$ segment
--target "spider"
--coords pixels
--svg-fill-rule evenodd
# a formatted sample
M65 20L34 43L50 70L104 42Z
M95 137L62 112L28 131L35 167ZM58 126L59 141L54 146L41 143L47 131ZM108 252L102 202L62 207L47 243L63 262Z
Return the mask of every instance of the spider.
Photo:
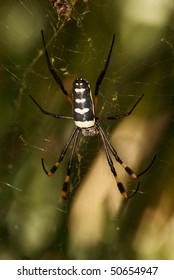
M98 77L95 85L94 96L94 102L91 92L90 85L88 81L82 77L75 79L72 86L72 98L70 97L57 73L55 69L52 65L50 60L46 46L43 30L41 30L42 39L43 43L46 60L48 68L55 80L58 84L61 90L69 102L72 106L72 116L58 115L47 111L43 109L31 95L29 95L32 100L41 111L43 114L48 115L54 118L63 119L69 119L74 121L75 126L69 139L63 149L56 163L52 167L49 172L46 170L43 158L42 159L42 166L45 173L50 177L56 171L60 164L63 160L70 145L72 142L72 148L69 159L68 163L66 176L64 182L61 193L62 199L67 199L69 191L68 185L69 185L71 171L75 150L79 137L81 133L85 136L94 136L98 134L100 135L103 143L104 149L109 166L112 173L116 181L117 186L124 199L128 199L134 196L137 192L141 183L139 181L136 188L129 196L127 193L123 184L120 180L115 169L110 153L112 154L117 162L122 165L122 166L132 179L136 179L145 173L152 165L154 161L156 156L155 155L153 159L149 166L143 171L140 174L136 175L133 170L124 163L118 155L116 151L100 125L99 120L115 120L124 117L130 116L133 111L143 97L145 95L141 95L132 107L128 112L113 116L106 116L104 117L96 116L96 112L98 103L98 94L100 86L103 80L107 70L110 61L111 55L113 49L115 38L115 33L113 36L111 44L107 58L103 69L100 73Z

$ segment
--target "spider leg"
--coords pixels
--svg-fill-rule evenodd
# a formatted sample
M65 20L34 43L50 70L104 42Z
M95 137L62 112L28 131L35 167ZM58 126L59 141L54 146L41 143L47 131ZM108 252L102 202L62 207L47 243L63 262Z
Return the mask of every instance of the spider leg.
M131 177L132 179L136 179L137 177L137 176L130 167L129 167L121 160L116 151L107 137L104 132L100 125L99 124L98 128L100 132L100 134L102 134L104 139L111 151L117 162L120 163L125 170Z
M102 82L107 70L109 64L112 51L114 44L115 38L115 34L113 34L113 37L112 41L108 55L108 56L103 69L100 73L96 82L96 84L94 92L95 100L94 98L94 103L95 111L97 110L98 102L98 94L99 88Z
M78 139L80 131L80 129L76 130L76 132L73 145L72 148L71 154L68 162L67 172L64 182L61 193L61 197L64 199L67 199L68 190L68 186L70 178L70 176L72 165L74 154Z
M36 105L41 111L43 113L50 116L55 118L66 119L73 119L73 117L66 116L60 115L55 114L47 111L43 109L31 95L29 95L29 96Z
M97 127L101 136L103 143L106 156L108 163L110 167L111 171L113 174L117 184L117 186L124 199L128 199L134 196L137 192L139 188L140 184L139 181L137 187L133 193L128 196L126 192L125 188L123 184L119 179L117 175L116 171L114 167L113 162L109 153L108 146L107 147L108 143L106 140L105 135L101 127L99 126L101 125L97 125Z
M148 166L147 168L137 175L133 172L133 170L124 163L119 157L117 153L109 140L105 134L103 130L99 124L97 124L97 128L99 132L102 137L102 141L104 138L104 140L107 144L116 160L118 162L122 165L126 172L130 175L132 179L135 179L141 176L149 170L153 164L156 158L156 154L153 158L151 162ZM126 198L130 198L134 196L138 191L140 185L139 181L136 190L130 195Z
M156 158L156 156L155 154L151 162L147 168L143 171L136 176L139 177L141 176L149 170L153 164Z
M135 196L139 189L140 183L139 181L138 184L136 188L132 193L133 194L131 194L126 198L128 199L133 198L131 197Z
M69 95L68 94L68 93L64 87L64 86L56 71L52 65L50 60L46 46L43 30L41 30L42 39L44 47L45 54L48 67L51 73L55 80L58 84L63 93L71 104L72 104L72 101Z
M75 127L68 141L64 147L57 162L54 164L50 170L51 171L48 171L46 170L43 158L42 159L42 166L44 171L48 176L52 176L55 171L56 171L60 164L62 160L63 160L66 153L71 142L79 130L79 128L77 127Z
M119 157L116 151L109 140L101 127L100 128L101 132L102 130L103 136L105 139L112 153L116 160L117 161L123 166L125 170L132 178L133 179L135 179L141 176L149 170L154 162L156 158L156 156L155 154L152 160L148 166L140 173L137 176L133 171L133 170L124 163Z
M141 95L134 105L132 107L128 112L124 113L114 116L110 116L102 117L103 116L99 117L96 117L96 119L105 120L113 120L117 119L131 115L132 112L141 100L143 98L144 94L142 95Z
M150 163L147 167L147 168L137 175L133 172L133 170L124 163L119 157L117 153L109 140L102 129L103 128L101 128L103 135L103 136L105 139L109 147L117 162L118 162L122 165L126 172L130 175L132 179L135 179L141 176L149 170L153 164L156 158L156 155L155 155Z

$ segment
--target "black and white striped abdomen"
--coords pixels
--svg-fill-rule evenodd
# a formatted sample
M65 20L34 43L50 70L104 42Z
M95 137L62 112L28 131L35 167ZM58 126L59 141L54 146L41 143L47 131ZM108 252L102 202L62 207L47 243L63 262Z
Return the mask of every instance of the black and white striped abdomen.
M85 79L81 78L77 78L73 83L72 96L73 116L75 123L75 125L83 129L88 128L89 128L95 125L95 121L94 106L89 83Z

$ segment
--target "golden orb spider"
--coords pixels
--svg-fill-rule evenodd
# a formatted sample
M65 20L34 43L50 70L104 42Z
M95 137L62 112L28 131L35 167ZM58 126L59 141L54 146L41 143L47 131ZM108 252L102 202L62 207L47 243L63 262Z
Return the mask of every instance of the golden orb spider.
M123 184L120 180L115 169L110 153L111 152L117 162L122 165L126 172L130 175L132 179L136 179L145 173L152 165L154 161L156 156L155 155L153 159L149 166L143 171L140 174L136 175L133 170L124 163L118 155L102 128L98 120L115 120L124 117L129 116L138 104L144 95L141 95L136 102L128 112L113 116L106 116L104 117L96 116L97 107L98 103L98 96L99 88L103 80L107 70L109 63L115 39L115 34L114 34L108 55L103 69L99 75L96 82L94 93L94 102L91 92L90 85L87 80L81 77L76 79L73 83L72 90L72 98L70 97L57 73L55 69L52 65L46 47L43 31L41 30L42 37L47 64L50 71L55 80L58 84L61 90L69 102L72 106L72 116L58 115L47 111L42 108L30 94L29 96L33 101L41 111L41 112L54 118L63 119L70 119L74 121L75 127L69 139L63 149L56 163L52 167L49 172L47 171L44 164L44 160L42 158L42 165L43 169L48 176L50 176L56 171L63 159L71 143L72 143L72 148L70 156L68 163L67 172L62 189L61 194L62 198L66 199L68 195L68 186L70 179L71 170L72 166L74 153L80 133L81 133L85 136L93 136L99 134L101 137L103 143L106 156L109 165L112 173L116 181L117 186L124 199L128 199L134 196L137 192L141 183L139 182L134 192L128 195Z

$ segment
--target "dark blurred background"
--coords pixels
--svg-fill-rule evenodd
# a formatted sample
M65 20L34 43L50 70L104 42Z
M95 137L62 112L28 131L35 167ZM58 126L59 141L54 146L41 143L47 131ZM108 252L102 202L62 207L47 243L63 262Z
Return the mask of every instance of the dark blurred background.
M174 91L174 1L109 0L69 1L71 8L65 15L58 15L48 1L19 0L12 1L8 0L0 4L0 125L1 129L0 142L0 259L174 259L174 178L173 169L174 163L173 126ZM42 114L29 97L30 93L45 110L64 115L71 115L71 107L50 74L44 56L40 30L43 29L50 57L70 95L73 79L82 76L89 80L93 88L107 56L113 34L116 33L116 40L107 74L100 89L98 115L115 115L128 111L143 93L144 97L131 116L117 121L103 121L102 126L120 156L135 172L139 173L148 166L156 153L156 159L150 170L138 179L141 183L139 192L130 201L124 201L117 188L103 151L100 136L91 139L82 137L78 143L70 183L70 197L68 201L62 201L60 193L66 172L68 154L58 170L51 179L42 171L41 160L42 156L48 169L55 163L73 128L73 122L68 120L57 120ZM128 192L135 190L137 183L132 181L116 162L115 167Z

